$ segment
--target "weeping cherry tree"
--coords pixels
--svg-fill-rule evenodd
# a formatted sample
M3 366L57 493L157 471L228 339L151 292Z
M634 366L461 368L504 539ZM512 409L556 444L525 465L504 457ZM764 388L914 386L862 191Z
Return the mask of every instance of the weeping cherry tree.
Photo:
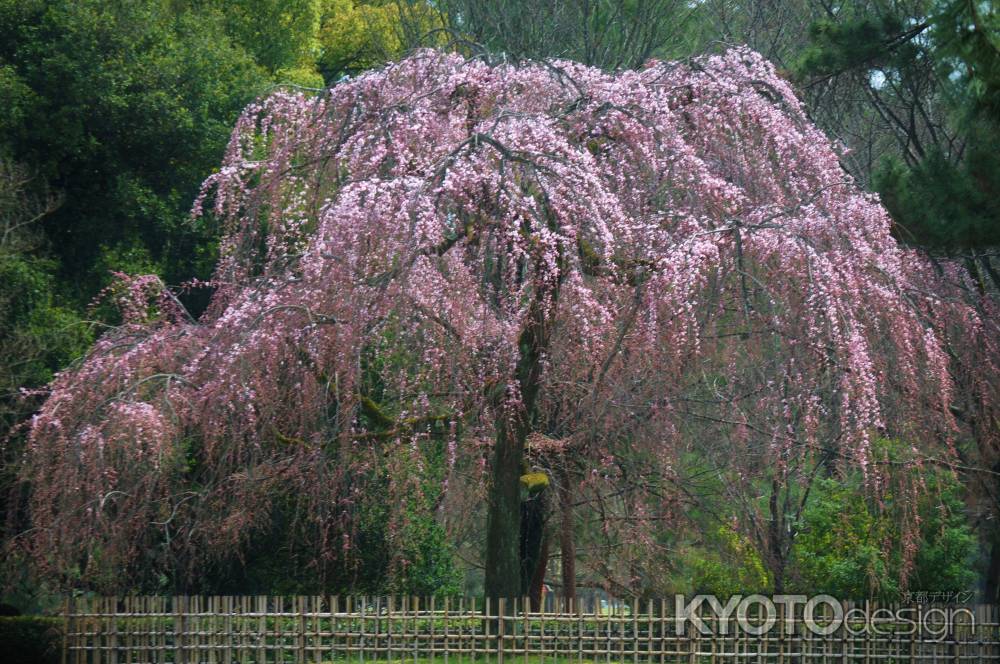
M244 549L270 518L276 495L294 496L316 565L348 555L365 475L386 455L407 459L391 474L387 504L414 479L429 440L445 441L447 465L441 491L457 481L450 469L480 466L486 495L485 590L492 597L521 597L525 587L520 540L522 487L529 440L556 442L609 482L614 446L643 451L664 477L684 440L682 396L733 394L737 387L753 399L705 398L699 416L714 418L711 433L752 445L772 468L825 449L879 481L870 442L881 433L903 433L918 448L945 459L960 427L953 417L952 339L994 323L995 308L939 295L940 273L895 242L885 210L847 176L830 141L809 122L789 85L755 52L738 49L685 64L652 62L642 70L611 74L566 61L500 64L430 51L341 83L319 96L281 91L247 107L235 129L221 169L207 180L194 212L218 218L224 229L211 306L196 321L155 277L125 277L112 294L122 306L124 324L102 336L82 362L58 376L32 426L24 470L32 529L18 540L44 573L75 566L86 579L148 563L150 551L165 551L192 564ZM635 539L658 498L638 494L629 510ZM995 376L995 356L987 352L974 371ZM988 410L996 397L983 379L978 402Z

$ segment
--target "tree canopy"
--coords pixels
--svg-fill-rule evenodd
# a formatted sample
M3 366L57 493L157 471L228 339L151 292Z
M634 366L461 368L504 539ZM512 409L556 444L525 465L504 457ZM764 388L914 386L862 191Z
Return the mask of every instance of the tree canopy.
M123 308L124 325L103 335L81 365L60 374L31 428L28 456L33 531L23 539L38 565L77 567L84 578L114 583L109 571L198 562L238 551L284 499L300 502L296 526L311 532L310 564L321 570L355 556L361 494L373 487L363 470L398 463L380 492L402 497L416 477L435 484L442 501L461 479L455 468L481 468L488 506L486 592L496 597L521 595L521 476L529 455L555 450L582 460L584 484L616 481L616 455L646 453L647 473L668 478L685 445L684 422L710 422L705 429L752 453L742 471L759 478L824 454L858 470L873 488L885 479L872 436L881 430L944 456L960 425L952 414L956 368L974 372L976 408L995 414L997 348L958 351L979 330L997 327L995 304L968 301L951 283L965 272L935 266L896 243L886 211L844 172L828 139L810 123L789 85L760 56L743 48L723 55L611 74L566 61L499 65L429 50L337 85L318 98L284 90L248 106L236 125L221 169L206 181L194 214L213 214L225 226L209 309L196 320L154 276L125 279L111 292ZM637 491L627 497L629 537L641 544L644 525L665 517L662 497ZM443 474L428 478L429 455L444 455ZM390 533L404 528L406 515L390 517Z

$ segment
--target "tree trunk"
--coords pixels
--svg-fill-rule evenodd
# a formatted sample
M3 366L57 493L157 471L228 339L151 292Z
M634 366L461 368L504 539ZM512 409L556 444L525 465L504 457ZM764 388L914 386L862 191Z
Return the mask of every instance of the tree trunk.
M546 532L543 537L539 554L531 580L529 590L530 605L532 611L537 612L541 610L542 593L549 556L549 536Z
M544 566L547 562L547 539L546 524L549 507L547 486L540 488L529 488L530 495L521 503L521 576L522 582L521 597L530 596L539 570L539 565L543 565L542 574L544 578Z
M548 331L545 318L546 307L544 293L538 292L532 304L525 327L519 338L519 357L515 372L520 394L520 407L512 415L499 404L497 410L496 439L490 492L484 589L487 597L515 599L521 596L522 583L520 547L521 527L521 491L520 482L525 444L535 414L542 373L541 357L548 345ZM557 290L552 293L551 306L555 306Z
M522 473L523 438L510 431L510 427L501 415L499 419L492 472L492 483L489 506L484 590L487 597L493 599L503 598L512 599L521 595L521 561L520 552L521 518L520 477Z
M561 514L560 533L562 589L564 599L567 603L576 601L575 548L573 516L573 493L570 484L569 472L564 469L560 474L559 486L560 510Z

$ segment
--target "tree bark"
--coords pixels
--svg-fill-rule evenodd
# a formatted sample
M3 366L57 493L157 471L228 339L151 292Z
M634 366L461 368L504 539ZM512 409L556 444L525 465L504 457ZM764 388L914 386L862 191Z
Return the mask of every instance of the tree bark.
M487 597L493 599L503 598L512 599L521 595L521 568L520 545L521 521L520 476L522 472L523 439L510 430L510 426L500 416L493 462L488 521L484 590Z
M527 323L519 338L519 359L514 373L520 392L520 407L512 414L498 404L492 483L490 492L484 589L487 597L493 599L515 599L521 596L522 583L520 547L521 527L521 491L520 482L525 444L534 418L543 369L540 358L548 345L548 331L545 318L546 305L543 292L538 292L532 304ZM550 306L555 306L555 292Z
M573 516L573 494L570 484L569 472L564 469L560 474L559 487L560 510L561 514L560 533L562 591L564 599L567 603L576 601L575 546Z
M543 537L539 554L531 580L529 590L530 605L532 611L537 612L541 610L542 593L547 565L548 565L550 540L549 536L546 532Z
M521 519L521 576L522 582L521 597L530 596L538 574L540 564L542 567L542 577L544 577L544 566L547 562L547 541L546 522L549 508L548 503L548 487L538 490L521 503L522 514Z

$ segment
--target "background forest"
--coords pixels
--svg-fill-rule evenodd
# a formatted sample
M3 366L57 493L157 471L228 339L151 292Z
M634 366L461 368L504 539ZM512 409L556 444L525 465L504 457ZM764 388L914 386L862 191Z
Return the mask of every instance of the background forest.
M270 524L245 551L197 569L152 554L142 568L97 581L71 568L39 581L24 564L16 541L31 524L22 506L30 488L19 476L27 427L54 375L82 358L102 331L121 322L113 305L117 274L157 274L195 317L207 307L221 230L210 215L192 219L191 208L202 182L218 167L236 119L247 103L284 85L319 94L324 88L425 46L492 58L566 58L609 70L640 67L651 58L675 61L745 43L776 64L825 133L843 144L842 168L878 194L893 217L896 240L936 257L959 259L984 293L1000 289L1000 12L992 3L963 0L703 0L412 1L296 0L0 0L0 508L3 539L2 601L24 611L42 609L61 590L230 593L482 593L482 514L472 496L466 504L440 501L441 467L422 467L402 500L410 516L400 525L391 520L379 489L401 462L390 458L370 476L358 505L357 555L319 573L299 561L312 544L298 527L295 495L273 506ZM607 496L580 494L564 505L552 479L581 470L541 460L524 478L526 518L537 518L548 562L547 580L558 593L568 565L578 587L601 587L618 596L653 596L676 592L796 591L899 600L908 592L973 593L983 601L1000 602L1000 456L975 436L998 423L968 420L969 437L958 442L956 464L922 460L922 495L915 511L889 485L876 500L859 488L863 475L822 461L783 485L763 479L751 492L731 481L741 470L708 427L684 432L694 443L669 481L684 501L674 507L682 516L654 534L657 557L638 564L621 539L610 537L595 514ZM908 441L886 437L876 442L882 459L912 473ZM623 454L617 461L622 479L644 459ZM903 521L919 513L916 543L904 536ZM376 403L366 403L365 418L374 427L385 417Z

